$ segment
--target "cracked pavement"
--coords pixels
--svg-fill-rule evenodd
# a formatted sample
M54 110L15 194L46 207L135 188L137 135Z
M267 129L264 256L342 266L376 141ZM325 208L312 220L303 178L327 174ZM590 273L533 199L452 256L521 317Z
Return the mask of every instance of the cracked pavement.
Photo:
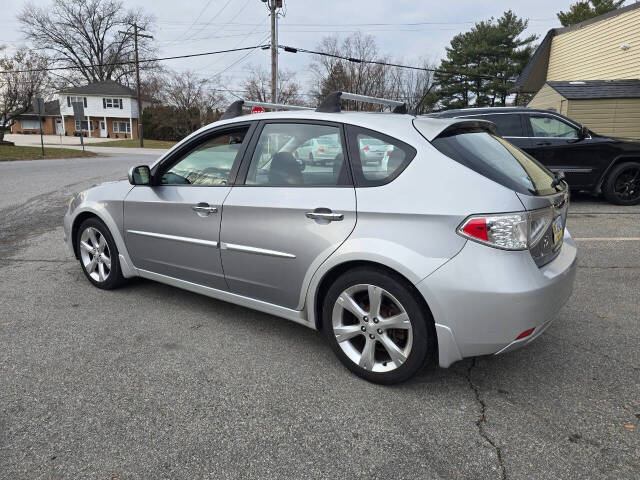
M448 369L428 368L411 381L394 387L374 386L350 374L336 360L320 334L281 319L148 281L133 281L123 289L107 292L92 288L62 244L61 218L71 193L99 181L124 177L130 165L152 162L153 156L113 156L106 158L0 163L0 472L11 479L246 478L282 478L621 479L640 476L640 241L578 241L581 259L573 297L544 335L525 348L502 356L463 360ZM640 238L640 207L616 207L588 197L573 197L568 226L574 238Z

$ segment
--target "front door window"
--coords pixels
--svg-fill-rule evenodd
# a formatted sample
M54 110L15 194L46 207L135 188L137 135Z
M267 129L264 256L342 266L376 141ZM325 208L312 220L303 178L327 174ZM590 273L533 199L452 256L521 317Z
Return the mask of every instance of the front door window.
M578 130L574 127L558 119L546 115L540 116L532 116L528 116L534 137L545 138L579 138Z
M244 128L235 132L222 134L208 140L189 152L164 172L161 178L161 185L192 185L211 186L228 184L232 169L248 128Z

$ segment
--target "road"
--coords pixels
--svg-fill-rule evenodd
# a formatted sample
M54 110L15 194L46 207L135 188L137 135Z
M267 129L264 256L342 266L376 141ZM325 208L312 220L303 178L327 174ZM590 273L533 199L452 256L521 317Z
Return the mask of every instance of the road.
M153 156L102 158L0 163L0 473L11 479L246 478L310 478L611 479L640 478L640 207L620 208L586 197L573 198L568 226L580 246L580 264L573 297L546 333L527 348L501 356L466 359L448 369L428 368L412 381L393 387L374 386L350 374L337 361L319 333L281 319L152 282L138 280L121 289L107 292L92 288L62 244L61 219L71 193L99 181L124 177L129 166L152 161Z

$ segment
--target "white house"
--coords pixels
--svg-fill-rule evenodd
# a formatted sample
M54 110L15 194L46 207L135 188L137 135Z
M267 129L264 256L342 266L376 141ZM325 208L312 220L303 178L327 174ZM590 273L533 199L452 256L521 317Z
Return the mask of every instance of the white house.
M84 86L68 88L58 92L58 100L60 107L60 118L56 118L56 133L71 135L82 131L86 136L118 138L137 138L138 118L139 118L135 91L114 81L94 82ZM85 120L77 123L74 118L72 103L77 101L83 103L84 107Z

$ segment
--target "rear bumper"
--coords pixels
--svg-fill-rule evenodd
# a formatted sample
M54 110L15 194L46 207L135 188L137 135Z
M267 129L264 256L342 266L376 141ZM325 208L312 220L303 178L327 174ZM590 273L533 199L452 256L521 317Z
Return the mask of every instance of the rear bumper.
M435 320L440 352L440 366L447 367L452 363L465 357L504 353L523 346L537 338L551 323L571 295L577 266L577 249L569 233L565 232L564 243L559 254L553 261L541 268L537 267L528 251L503 251L468 241L460 253L416 286L428 302ZM515 340L520 333L533 328L533 333L523 339Z

